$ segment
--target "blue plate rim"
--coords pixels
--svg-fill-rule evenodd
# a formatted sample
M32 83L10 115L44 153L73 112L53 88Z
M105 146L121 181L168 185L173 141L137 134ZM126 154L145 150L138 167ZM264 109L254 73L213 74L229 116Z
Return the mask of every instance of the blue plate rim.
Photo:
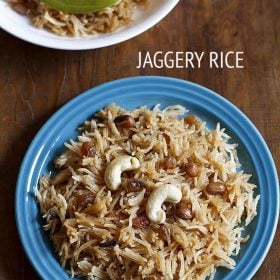
M49 126L60 118L66 112L77 105L85 101L90 95L94 95L94 97L90 97L97 99L109 89L113 87L115 88L122 85L126 86L130 85L132 88L136 85L162 84L164 83L172 85L175 87L181 88L185 87L194 91L205 94L204 98L209 102L212 97L215 101L210 102L218 102L220 106L224 106L236 113L245 123L247 128L249 128L261 145L262 153L266 158L266 162L271 167L269 184L270 186L273 181L275 185L275 205L268 205L274 208L274 215L272 219L270 219L270 226L269 235L262 239L259 247L258 254L254 256L254 264L250 260L250 266L245 268L248 269L242 272L245 274L246 279L250 279L256 272L259 268L267 254L273 240L276 231L279 215L279 182L276 167L271 154L267 145L261 134L247 116L238 108L222 96L209 89L195 83L171 77L157 76L141 76L139 77L129 77L120 79L105 83L90 89L72 99L63 106L55 113L49 119L41 128L32 141L25 155L20 168L16 188L15 208L16 222L21 242L28 257L31 263L39 275L44 278L43 272L39 269L37 261L33 259L31 249L27 246L28 242L26 235L25 237L24 227L18 207L21 203L21 194L25 171L28 162L35 148L36 151L38 140L46 133Z

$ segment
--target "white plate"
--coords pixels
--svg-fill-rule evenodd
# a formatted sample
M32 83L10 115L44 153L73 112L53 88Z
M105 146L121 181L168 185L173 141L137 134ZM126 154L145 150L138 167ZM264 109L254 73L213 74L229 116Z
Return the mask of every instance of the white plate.
M166 16L175 6L180 0L151 0L147 9L140 9L134 14L132 23L126 26L122 27L111 33L94 35L85 38L79 37L61 37L44 30L34 28L27 17L23 16L12 10L4 0L0 0L0 27L16 37L35 44L56 49L73 50L78 50L93 49L107 46L122 42L140 34L153 26Z

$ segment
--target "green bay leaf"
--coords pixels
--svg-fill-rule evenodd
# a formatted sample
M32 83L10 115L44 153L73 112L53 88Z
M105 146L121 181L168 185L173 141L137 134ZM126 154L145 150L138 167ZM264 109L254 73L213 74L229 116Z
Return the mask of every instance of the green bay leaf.
M85 13L96 12L102 10L115 4L119 0L42 0L47 6L58 11L61 11L67 13Z

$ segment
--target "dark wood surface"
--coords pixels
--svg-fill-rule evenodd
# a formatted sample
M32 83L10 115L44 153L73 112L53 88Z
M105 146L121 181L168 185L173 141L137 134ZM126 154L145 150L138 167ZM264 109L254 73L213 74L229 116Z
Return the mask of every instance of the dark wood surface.
M280 166L279 129L280 117L280 0L254 0L249 1L239 0L182 0L169 16L147 32L126 42L106 48L87 51L59 51L35 46L17 39L0 30L0 201L0 279L37 279L38 277L26 258L18 238L14 216L14 205L15 187L18 171L24 154L32 139L41 126L55 111L72 98L85 90L108 81L127 76L148 75L157 75L172 76L196 82L212 89L224 96L242 110L254 123L266 140L279 170ZM136 69L138 52L147 50L154 52L159 50L166 51L245 51L245 69L209 69L209 65L202 65L202 69ZM269 253L254 279L262 279L275 280L280 279L280 231L278 230Z

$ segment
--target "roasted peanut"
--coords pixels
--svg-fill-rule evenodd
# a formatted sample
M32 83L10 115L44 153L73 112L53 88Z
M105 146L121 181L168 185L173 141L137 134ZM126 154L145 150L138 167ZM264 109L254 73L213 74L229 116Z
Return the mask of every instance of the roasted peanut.
M162 164L164 169L174 169L176 167L177 163L176 159L174 157L170 156L166 157L165 157L163 162Z
M142 214L138 216L133 219L132 222L133 227L139 229L144 228L150 225L150 221L148 217L144 214Z
M206 187L206 191L210 194L215 195L224 194L226 190L226 187L224 183L218 182L213 182L209 183Z
M114 120L115 125L121 128L131 128L135 126L135 119L130 115L119 115L121 116L117 116Z
M146 188L146 184L143 181L135 179L131 178L133 179L129 179L127 183L127 188L129 192L136 192L140 191L145 188Z
M184 120L185 124L189 125L190 126L194 125L196 122L196 116L191 114L187 116L186 116Z
M186 163L184 166L184 169L187 175L189 175L191 177L195 177L197 176L199 172L199 168L198 167L195 163L192 162L188 162L190 163Z
M179 218L186 220L192 219L193 217L190 204L183 202L179 202L181 203L176 204L175 213Z
M91 157L95 156L96 152L96 149L94 145L90 142L84 142L81 147L81 151L83 156L90 157Z

